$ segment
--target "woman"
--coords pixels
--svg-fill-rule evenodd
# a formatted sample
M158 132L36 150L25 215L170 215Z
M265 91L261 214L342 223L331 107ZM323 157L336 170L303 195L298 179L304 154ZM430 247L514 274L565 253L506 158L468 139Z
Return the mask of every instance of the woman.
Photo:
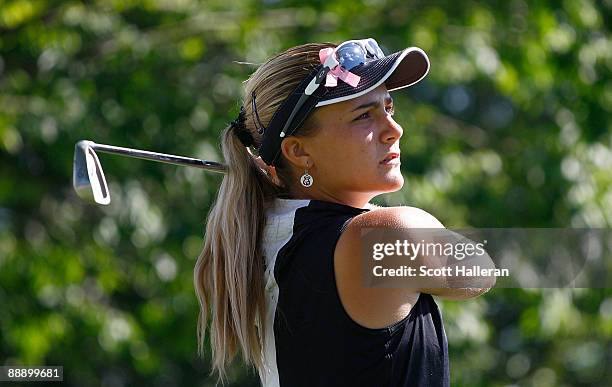
M430 64L424 51L412 47L385 57L373 38L339 44L308 44L292 48L268 60L246 81L244 102L237 119L222 133L222 152L229 168L208 218L204 248L195 267L194 280L201 308L198 329L199 351L203 351L206 327L209 319L213 366L222 379L229 363L239 351L246 363L256 366L264 386L449 386L448 346L439 311L431 295L463 299L483 293L487 288L465 290L444 287L420 288L364 288L361 271L360 230L364 227L390 227L396 230L415 228L443 228L439 221L425 211L410 207L377 208L368 202L378 195L399 190L404 182L399 165L399 142L404 130L393 118L394 104L389 92L412 85L426 76Z

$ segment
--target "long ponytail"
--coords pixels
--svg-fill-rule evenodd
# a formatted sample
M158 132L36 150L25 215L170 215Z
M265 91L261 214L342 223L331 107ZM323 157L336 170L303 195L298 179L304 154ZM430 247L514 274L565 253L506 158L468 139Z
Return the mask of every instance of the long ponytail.
M280 161L276 168L281 185L276 186L255 161L255 155L239 139L232 126L227 126L221 136L221 149L228 171L223 180L207 220L204 246L194 269L194 283L200 306L197 331L198 353L204 355L206 329L210 321L210 339L212 351L212 372L217 371L221 380L225 379L227 367L239 351L246 364L254 365L259 372L263 372L263 340L266 330L272 327L265 327L264 260L261 247L261 239L265 225L265 209L272 199L287 191L291 174L290 169ZM318 62L318 51L330 44L308 44L290 49L276 56L257 69L245 84L244 127L252 137L255 150L261 143L262 139L261 128L271 120L273 114L283 101ZM313 132L307 121L300 130L300 135L306 136Z

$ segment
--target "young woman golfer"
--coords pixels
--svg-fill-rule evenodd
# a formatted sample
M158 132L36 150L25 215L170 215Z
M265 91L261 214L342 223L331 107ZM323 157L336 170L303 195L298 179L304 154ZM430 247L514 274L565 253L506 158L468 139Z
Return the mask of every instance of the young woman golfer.
M222 151L228 169L208 218L204 247L193 273L201 308L198 329L199 351L204 351L206 326L209 322L213 367L223 377L226 368L237 353L258 370L263 386L449 386L449 374L447 342L440 312L431 295L461 299L482 294L486 289L461 290L456 288L409 289L409 278L404 288L363 287L360 229L364 227L417 228L444 228L431 214L413 207L375 207L368 202L378 195L399 190L404 183L399 160L403 128L393 119L394 105L390 92L415 84L427 74L430 60L422 50L412 47L386 56L373 38L333 44L307 44L289 49L262 64L245 84L245 97L238 117L222 133Z

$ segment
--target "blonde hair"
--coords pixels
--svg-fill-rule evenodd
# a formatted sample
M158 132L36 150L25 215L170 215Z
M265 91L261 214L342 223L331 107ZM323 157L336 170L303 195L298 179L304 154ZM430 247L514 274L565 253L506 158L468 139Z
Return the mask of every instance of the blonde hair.
M265 207L272 199L288 192L294 180L292 168L281 155L276 170L281 186L275 185L256 163L254 154L243 145L233 131L232 126L227 126L221 136L221 148L228 172L223 179L207 220L204 246L194 269L194 283L200 306L197 331L198 353L203 356L207 324L210 318L210 339L212 350L212 372L217 371L221 382L225 377L227 368L239 351L246 364L255 366L260 373L264 371L263 344L266 329L273 329L265 326L265 311L264 278L265 264L261 246L261 238L265 224ZM245 126L252 136L255 149L261 145L263 135L258 132L262 125L266 126L280 105L306 76L319 64L318 50L334 45L328 44L307 44L291 48L271 58L257 69L245 83L245 97L243 103L245 111ZM310 136L315 130L312 120L307 120L297 132L297 136ZM256 113L252 108L252 96L256 100Z

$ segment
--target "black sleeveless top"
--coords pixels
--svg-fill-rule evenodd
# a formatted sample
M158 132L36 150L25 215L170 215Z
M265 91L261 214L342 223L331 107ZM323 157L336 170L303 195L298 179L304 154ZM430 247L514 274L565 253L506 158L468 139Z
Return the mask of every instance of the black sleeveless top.
M386 328L372 329L361 326L351 319L342 305L337 291L333 263L335 246L344 228L351 218L368 210L335 203L313 200L276 199L273 205L267 212L267 220L263 243L266 262L267 329L264 344L266 372L260 376L264 386L450 386L450 380L447 341L440 312L431 295L421 293L409 314L402 320Z

